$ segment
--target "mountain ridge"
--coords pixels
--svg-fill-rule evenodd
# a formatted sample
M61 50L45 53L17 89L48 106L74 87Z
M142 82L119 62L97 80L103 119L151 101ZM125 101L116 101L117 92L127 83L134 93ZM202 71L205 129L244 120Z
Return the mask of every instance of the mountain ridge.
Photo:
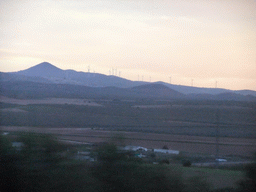
M141 81L133 81L123 78L112 75L107 75L96 73L82 72L78 72L74 70L69 69L67 70L63 70L47 62L44 62L27 69L16 72L5 73L1 72L0 75L0 81L7 81L9 80L16 81L14 80L37 82L52 84L58 84L77 85L93 87L107 87L128 88L132 88L138 86L156 84L160 84L165 86L171 89L173 94L178 94L173 91L175 91L184 95L193 95L192 98L196 98L194 97L201 98L199 97L205 98L207 94L216 96L220 94L228 93L232 93L239 94L244 96L248 95L249 96L256 97L256 91L248 90L240 90L234 91L226 89L216 88L208 88L194 87L181 85L169 84L161 81L152 83ZM154 94L153 87L151 86L152 91L148 89L148 94ZM166 95L168 91L171 92L166 90ZM165 94L162 92L163 96Z
M109 76L103 74L86 72L79 72L71 69L65 70L58 68L51 64L47 62L44 62L39 64L28 69L16 72L12 72L12 74L24 75L27 76L42 77L47 79L54 83L63 84L69 84L82 85L94 87L100 87L113 86L126 88L131 87L138 85L145 84L141 82L135 82L120 77L114 76L113 75Z

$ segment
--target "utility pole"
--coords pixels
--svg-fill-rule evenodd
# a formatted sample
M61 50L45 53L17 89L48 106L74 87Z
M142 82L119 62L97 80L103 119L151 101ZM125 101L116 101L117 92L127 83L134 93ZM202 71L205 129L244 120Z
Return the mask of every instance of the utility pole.
M219 166L219 159L218 161L219 157L219 124L220 112L218 108L216 110L216 115L215 113L216 117L216 131L215 129L216 133L216 158L215 156L216 167L218 170Z

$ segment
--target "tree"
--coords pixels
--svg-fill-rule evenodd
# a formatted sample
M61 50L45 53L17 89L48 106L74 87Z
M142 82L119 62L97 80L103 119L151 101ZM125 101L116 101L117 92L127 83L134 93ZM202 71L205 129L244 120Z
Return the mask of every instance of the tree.
M256 163L254 163L247 165L245 168L245 178L241 181L238 183L238 192L243 191L243 192L247 192L256 191Z
M190 167L191 166L191 162L188 160L183 160L182 163L184 167Z
M238 183L238 192L247 192L256 191L256 151L253 156L253 163L247 165L244 170L245 172L245 178Z
M44 166L56 166L57 163L61 161L62 157L62 152L66 151L66 146L58 142L57 139L50 135L44 134L22 133L19 138L19 141L23 143L23 146L21 151L20 154L23 160L23 163L25 163L37 165L37 167ZM30 166L33 167L35 166Z
M183 191L186 192L209 192L210 190L210 186L208 182L204 179L203 179L200 177L195 176L193 177L188 178L185 182L185 186Z
M17 167L18 159L19 161L17 154L16 156L15 151L9 139L5 136L0 135L0 190L1 192L10 191L18 191L19 187L19 177L18 179L19 172L19 168Z
M61 160L61 152L66 148L62 144L58 143L56 139L50 135L38 134L25 133L20 135L19 135L17 140L21 142L22 144L21 148L18 150L14 148L8 138L0 138L0 156L1 154L0 163L0 191L49 191L53 178L54 170L58 169L58 165Z
M175 172L168 167L164 165L152 165L140 163L139 164L136 160L132 161L128 158L123 151L119 151L117 147L113 144L106 144L100 147L95 151L98 155L98 161L92 168L92 173L95 178L99 181L102 188L107 192L122 191L130 192L153 191L159 191L163 192L172 191L181 191L183 187L181 178L177 172Z

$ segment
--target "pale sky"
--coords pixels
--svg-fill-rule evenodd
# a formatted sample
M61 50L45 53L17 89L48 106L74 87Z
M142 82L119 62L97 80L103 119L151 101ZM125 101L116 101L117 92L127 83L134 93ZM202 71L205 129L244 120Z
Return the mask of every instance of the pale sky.
M216 81L218 88L225 88L234 90L247 89L256 90L256 0L100 0L0 0L0 72L11 72L26 69L39 63L46 61L62 69L72 69L87 72L89 66L91 72L102 73L108 75L114 70L123 77L131 80L158 81L170 82L174 84L189 85L200 87L215 87Z

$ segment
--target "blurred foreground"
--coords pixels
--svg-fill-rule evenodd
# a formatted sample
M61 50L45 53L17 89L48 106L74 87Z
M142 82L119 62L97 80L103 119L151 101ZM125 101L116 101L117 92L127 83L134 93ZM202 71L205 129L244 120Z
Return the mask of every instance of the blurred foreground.
M120 150L114 143L106 143L96 146L91 149L90 154L94 158L90 160L83 160L75 158L78 153L74 153L74 146L69 145L58 142L53 136L41 134L24 133L14 137L7 135L0 135L0 191L63 191L123 191L159 191L164 192L170 191L174 192L178 191L182 192L205 191L232 191L236 192L245 191L256 191L256 167L255 163L249 165L244 168L245 174L243 179L237 183L235 188L231 187L224 189L217 189L204 179L197 176L183 177L181 170L163 161L162 164L150 164L135 156L130 152Z

